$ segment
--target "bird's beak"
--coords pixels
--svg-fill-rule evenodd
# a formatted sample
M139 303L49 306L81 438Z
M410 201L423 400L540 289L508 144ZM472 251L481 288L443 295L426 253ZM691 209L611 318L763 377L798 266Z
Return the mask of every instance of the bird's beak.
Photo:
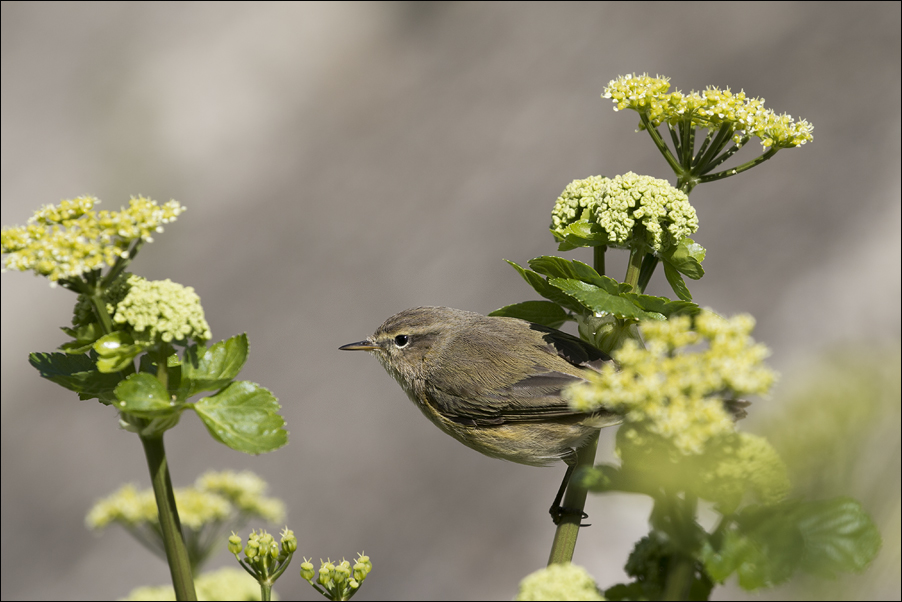
M364 350L368 351L381 349L380 347L368 340L365 340L353 343L344 345L338 348L340 350Z

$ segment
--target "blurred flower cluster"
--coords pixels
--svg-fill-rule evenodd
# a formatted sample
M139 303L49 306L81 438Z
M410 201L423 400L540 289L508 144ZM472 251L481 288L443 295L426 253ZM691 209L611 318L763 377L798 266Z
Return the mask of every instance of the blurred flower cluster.
M193 487L175 489L176 502L192 565L196 567L206 559L224 535L230 531L239 528L253 517L275 523L281 522L285 516L285 506L281 500L265 496L267 485L261 478L251 472L211 471L200 476ZM87 527L100 530L111 524L119 524L149 548L162 554L163 548L154 493L151 489L139 490L129 484L94 504L86 518Z
M645 477L635 484L640 490L649 487L687 491L720 504L723 509L735 508L748 492L764 503L775 503L787 494L789 486L785 466L766 439L736 431L733 413L742 413L740 396L767 394L777 375L762 362L770 352L750 337L755 321L746 314L727 319L707 310L694 317L675 316L666 321L643 321L640 327L646 346L630 338L613 355L620 368L608 365L590 384L570 387L565 394L574 409L589 412L604 407L622 414L625 421L617 435L618 451L624 463Z

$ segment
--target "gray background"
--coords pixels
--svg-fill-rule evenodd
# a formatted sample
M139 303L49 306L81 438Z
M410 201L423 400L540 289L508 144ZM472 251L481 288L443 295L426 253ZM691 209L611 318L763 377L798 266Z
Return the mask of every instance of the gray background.
M501 258L520 262L556 250L547 228L554 199L573 178L634 172L672 178L633 113L617 114L599 96L608 80L631 71L666 74L683 91L717 84L766 98L768 107L813 122L815 140L739 177L700 187L691 195L702 225L696 239L708 249L707 277L691 285L696 300L725 314L752 312L785 382L813 356L854 343L877 348L900 339L900 7L899 3L254 4L2 3L2 224L22 224L37 206L88 193L117 209L133 194L181 201L189 210L140 254L133 271L196 287L216 339L247 331L253 350L243 375L278 395L292 436L290 446L262 457L247 457L213 442L190 412L165 439L175 482L185 486L207 468L253 468L286 503L301 555L338 558L366 550L376 566L359 599L510 599L521 577L545 564L554 529L545 512L563 470L525 467L485 458L441 434L418 413L373 358L336 351L339 345L363 338L400 309L431 303L484 312L536 296ZM55 349L70 314L73 295L28 275L6 273L2 278L2 598L111 598L139 584L166 582L168 569L117 529L96 537L83 528L90 503L128 481L149 485L139 440L118 428L114 411L42 381L26 362L27 351ZM576 557L604 586L618 581L631 544L647 530L648 500L631 496L590 497L592 525L581 534ZM899 598L898 534L873 572L855 582L861 597ZM899 496L898 425L879 473L891 495ZM285 599L319 596L296 576L296 566L277 588ZM650 292L668 292L659 273ZM603 454L611 455L611 433L604 434ZM624 257L616 257L614 275L622 275ZM230 563L224 552L210 566Z

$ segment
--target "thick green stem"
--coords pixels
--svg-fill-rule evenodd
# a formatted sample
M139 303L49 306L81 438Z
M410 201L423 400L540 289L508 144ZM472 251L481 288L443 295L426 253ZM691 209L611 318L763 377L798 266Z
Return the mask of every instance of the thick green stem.
M654 514L658 513L657 517L652 520L653 524L658 523L656 527L666 531L680 550L693 549L696 536L697 497L687 493L680 499L677 491L665 491L665 499L656 500ZM677 552L670 557L666 580L662 594L662 600L688 600L695 576L695 558L688 554Z
M627 271L625 276L624 283L632 286L634 292L640 292L638 285L642 264L646 254L645 250L634 248L630 252L630 256Z
M605 254L608 246L599 246L593 247L593 251L594 267L597 273L601 275L605 275Z
M569 511L562 516L555 533L548 564L565 563L572 561L587 495L586 488L572 486L572 474L570 484L568 484L563 506ZM586 444L577 451L577 470L583 466L593 466L597 449L599 433L595 432Z
M190 563L180 524L166 458L162 437L142 437L141 440L143 444L159 514L159 519L166 554L177 600L197 600Z
M161 348L156 355L157 369L156 379L161 383L164 388L168 389L168 354L166 348Z
M666 583L662 597L663 600L688 600L694 572L694 562L692 558L680 555L672 557Z
M112 320L107 310L105 302L102 295L102 291L95 288L89 296L94 312L102 327L105 334L109 334L113 331Z

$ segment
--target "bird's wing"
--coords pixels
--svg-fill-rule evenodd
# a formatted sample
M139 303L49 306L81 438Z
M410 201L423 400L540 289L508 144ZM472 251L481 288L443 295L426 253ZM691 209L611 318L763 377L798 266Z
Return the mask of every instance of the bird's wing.
M493 346L490 357L479 358L465 369L467 378L456 378L453 383L445 382L440 378L431 378L430 394L436 410L449 419L459 423L480 426L496 425L511 422L529 422L553 420L582 420L591 414L574 411L561 396L562 391L571 384L585 382L589 371L598 371L604 363L612 362L610 357L587 343L566 333L528 323L527 328L541 332L541 337L532 337L540 343L525 349L521 346ZM480 345L477 349L488 349L488 346Z

